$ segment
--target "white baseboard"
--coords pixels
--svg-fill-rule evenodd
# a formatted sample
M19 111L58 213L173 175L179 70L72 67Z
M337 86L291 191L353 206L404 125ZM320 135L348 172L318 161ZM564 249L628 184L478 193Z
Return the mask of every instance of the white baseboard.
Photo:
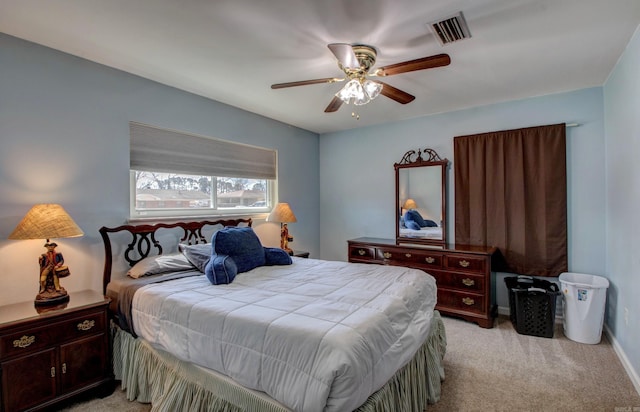
M604 327L604 331L608 340L612 343L613 348L621 362L639 395L640 395L640 377L629 361L624 351L607 325L605 323Z

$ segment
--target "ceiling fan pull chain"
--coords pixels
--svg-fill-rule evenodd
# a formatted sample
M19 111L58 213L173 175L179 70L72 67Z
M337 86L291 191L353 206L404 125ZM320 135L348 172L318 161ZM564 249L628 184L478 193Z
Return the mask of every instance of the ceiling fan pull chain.
M351 116L355 118L357 120L361 119L360 118L359 113L358 115L355 111L353 112L352 112Z

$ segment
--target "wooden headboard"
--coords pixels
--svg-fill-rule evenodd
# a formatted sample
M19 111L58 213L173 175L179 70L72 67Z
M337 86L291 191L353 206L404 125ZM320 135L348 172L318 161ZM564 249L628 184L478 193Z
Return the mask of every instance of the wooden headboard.
M107 286L111 279L113 260L113 249L110 234L121 232L127 232L131 235L131 239L123 253L123 257L130 267L134 265L145 257L163 254L163 246L157 238L157 232L161 229L178 229L182 229L182 234L176 243L198 244L209 242L203 233L204 227L227 226L252 226L252 219L246 219L233 219L209 221L163 223L136 225L124 225L112 228L104 227L99 229L104 244L105 254L105 259L103 277L103 293L106 293Z

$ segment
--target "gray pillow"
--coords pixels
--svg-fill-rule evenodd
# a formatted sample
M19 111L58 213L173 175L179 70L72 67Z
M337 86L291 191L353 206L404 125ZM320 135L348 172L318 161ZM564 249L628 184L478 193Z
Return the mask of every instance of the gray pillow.
M181 253L175 253L173 254L150 256L141 260L128 270L127 275L132 278L137 278L171 272L189 270L193 269L194 265Z
M180 244L179 249L193 266L203 273L205 273L205 268L211 257L212 253L212 248L211 244L196 244L192 245L184 244Z

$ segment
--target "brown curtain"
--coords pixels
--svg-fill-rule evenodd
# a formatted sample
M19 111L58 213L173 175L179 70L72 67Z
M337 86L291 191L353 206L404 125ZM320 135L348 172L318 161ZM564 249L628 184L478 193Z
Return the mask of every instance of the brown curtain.
M504 260L501 271L539 276L557 276L567 270L567 193L565 124L553 125L454 137L455 204L455 240L457 244L481 245L498 247Z

